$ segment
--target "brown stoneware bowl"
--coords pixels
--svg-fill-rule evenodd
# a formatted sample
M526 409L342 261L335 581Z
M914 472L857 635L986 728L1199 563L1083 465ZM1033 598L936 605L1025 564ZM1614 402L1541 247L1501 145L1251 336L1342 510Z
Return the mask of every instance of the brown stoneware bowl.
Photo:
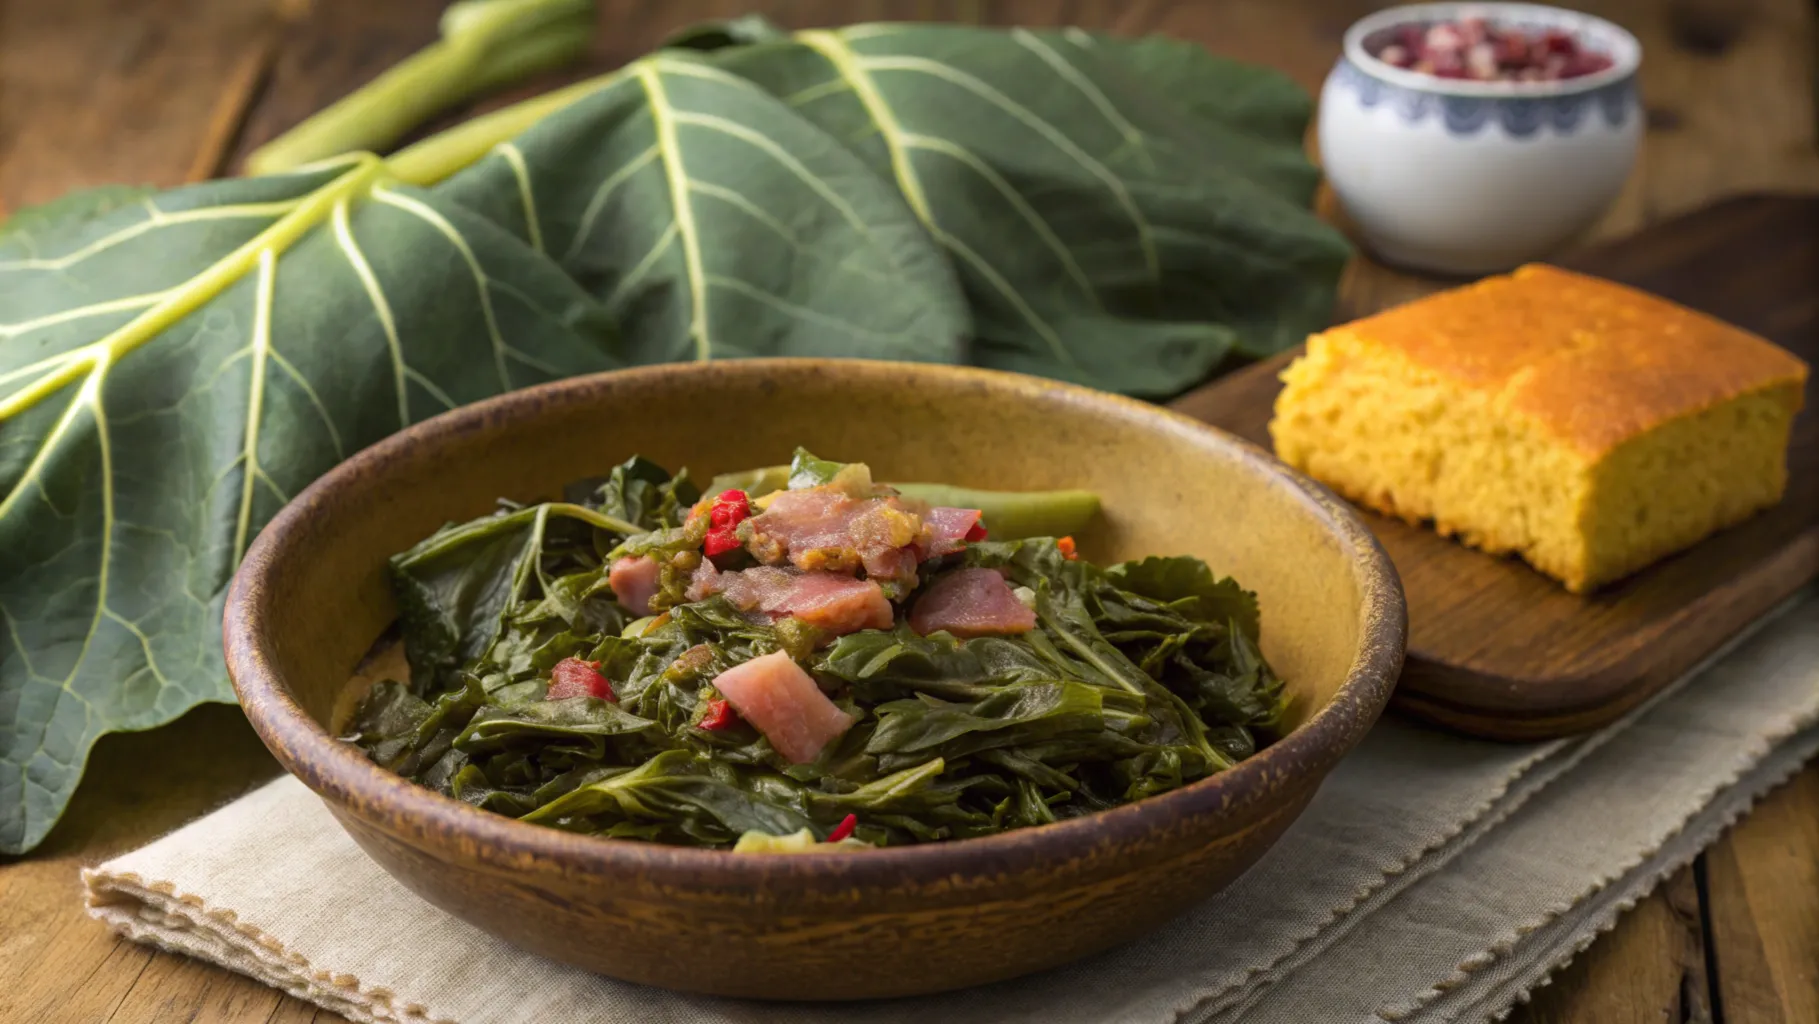
M1048 968L1133 938L1231 882L1279 838L1339 759L1362 739L1385 705L1404 657L1405 600L1390 562L1357 517L1324 489L1235 438L1152 405L1033 378L969 369L856 361L770 360L663 366L578 378L517 392L435 417L360 453L313 484L264 529L234 581L224 622L228 664L245 713L280 762L320 795L358 844L404 885L439 907L526 949L619 978L676 989L752 998L821 999L903 996L983 983ZM396 615L385 574L387 559L446 523L486 513L500 496L536 500L637 453L705 475L783 461L798 443L828 458L869 461L880 479L941 481L997 489L1091 488L1103 497L1104 516L1078 539L1086 556L1111 561L1155 553L1196 555L1260 593L1265 652L1293 690L1294 732L1233 770L1164 795L1078 819L979 839L864 852L750 855L579 836L481 811L385 772L335 737L368 674L356 672Z

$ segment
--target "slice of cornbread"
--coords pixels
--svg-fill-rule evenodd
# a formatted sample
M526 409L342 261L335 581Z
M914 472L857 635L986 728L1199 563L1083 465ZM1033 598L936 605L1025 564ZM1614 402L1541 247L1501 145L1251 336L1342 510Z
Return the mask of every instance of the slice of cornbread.
M1762 338L1637 290L1547 266L1533 265L1325 331L1308 339L1307 352L1286 369L1270 429L1278 455L1356 502L1412 521L1433 520L1438 530L1491 553L1515 553L1578 593L1615 580L1779 501L1787 480L1786 451L1808 369L1802 361Z

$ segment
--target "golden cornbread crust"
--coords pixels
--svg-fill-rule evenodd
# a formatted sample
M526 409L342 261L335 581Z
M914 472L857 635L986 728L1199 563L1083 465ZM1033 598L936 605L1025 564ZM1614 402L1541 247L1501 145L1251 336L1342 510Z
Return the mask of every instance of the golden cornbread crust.
M1279 456L1361 504L1414 521L1432 520L1438 530L1492 553L1515 552L1577 592L1619 578L1777 502L1786 484L1786 447L1808 369L1800 360L1757 336L1631 288L1538 264L1351 323L1310 338L1306 354L1285 370L1271 430Z
M1533 419L1537 425L1594 457L1670 418L1695 412L1747 392L1779 384L1802 385L1808 372L1804 362L1773 343L1714 318L1621 284L1535 263L1335 328L1358 336L1464 386L1503 394L1510 408Z

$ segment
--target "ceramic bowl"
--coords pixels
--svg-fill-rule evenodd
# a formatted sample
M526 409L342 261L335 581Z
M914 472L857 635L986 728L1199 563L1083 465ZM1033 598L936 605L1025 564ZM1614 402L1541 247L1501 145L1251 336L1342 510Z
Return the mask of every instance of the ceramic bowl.
M1409 268L1457 274L1480 274L1504 270L1548 254L1593 224L1617 197L1634 163L1644 126L1635 83L1641 48L1632 34L1603 19L1558 8L1518 3L1434 3L1389 8L1360 20L1345 34L1343 54L1323 85L1318 116L1318 141L1325 174L1365 243L1384 261ZM1572 33L1584 48L1611 56L1613 66L1595 74L1553 82L1485 82L1445 79L1392 66L1371 55L1396 26L1455 20L1473 15L1532 34L1552 28Z
M971 369L856 361L768 360L661 366L567 380L505 395L433 418L360 453L310 486L268 525L249 552L229 594L224 634L230 671L246 716L283 765L319 794L357 843L400 882L452 914L535 952L633 982L725 995L799 1000L897 996L968 986L1053 966L1132 938L1214 892L1245 870L1300 813L1328 771L1365 735L1388 699L1405 650L1405 604L1392 564L1359 519L1331 494L1247 443L1152 405L1038 379ZM1090 487L1102 496L1105 515L1079 538L1084 555L1107 560L1154 553L1195 553L1260 593L1266 654L1293 688L1294 732L1233 770L1170 793L1080 819L980 839L860 852L754 855L585 837L489 814L391 775L336 738L361 685L349 676L394 619L385 560L447 522L486 513L500 496L533 500L638 453L701 475L781 461L798 442L830 458L869 461L882 479L938 480L994 488Z

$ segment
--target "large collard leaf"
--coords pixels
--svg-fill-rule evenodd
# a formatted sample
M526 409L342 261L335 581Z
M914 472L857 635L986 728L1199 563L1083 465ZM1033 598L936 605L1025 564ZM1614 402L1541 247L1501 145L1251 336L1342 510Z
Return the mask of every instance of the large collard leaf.
M695 35L684 42L705 48L720 67L756 82L847 145L896 186L956 267L975 311L975 362L1149 396L1170 395L1198 382L1231 353L1253 358L1281 350L1325 323L1347 248L1341 237L1305 207L1315 179L1294 137L1281 76L1161 44L1123 44L1079 33L981 30L948 26L867 25L782 36L749 29ZM1203 82L1230 83L1260 80L1233 103L1175 104L1168 90Z
M765 355L848 356L943 362L963 361L972 320L952 269L897 192L840 143L752 83L681 53L665 53L638 61L597 92L543 122L439 187L440 192L519 232L531 244L547 252L619 320L634 362Z
M368 156L290 175L203 185L148 197L103 214L43 222L0 238L0 653L0 851L23 851L43 837L75 787L92 742L107 731L144 729L171 720L199 701L232 700L220 654L219 616L229 575L258 529L292 495L336 462L407 423L510 388L617 365L610 328L593 303L562 271L483 218L422 191L380 183L381 164Z

